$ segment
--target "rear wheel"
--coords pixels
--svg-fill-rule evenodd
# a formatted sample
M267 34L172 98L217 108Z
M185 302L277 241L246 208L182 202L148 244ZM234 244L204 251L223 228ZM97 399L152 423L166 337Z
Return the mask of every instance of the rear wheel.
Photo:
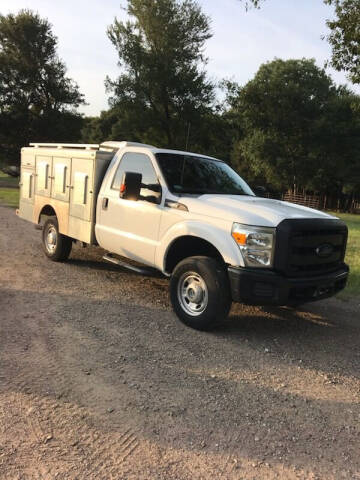
M229 312L231 305L231 300L229 282L224 266L218 261L209 257L198 256L194 257L190 257L180 262L176 267L172 275L170 283L170 291L171 301L175 312L181 321L189 327L200 330L209 330L218 324L226 318Z
M59 231L57 217L52 217L45 222L43 229L42 239L43 249L46 256L53 261L62 261L66 260L69 256L71 251L72 245L72 239L60 233Z

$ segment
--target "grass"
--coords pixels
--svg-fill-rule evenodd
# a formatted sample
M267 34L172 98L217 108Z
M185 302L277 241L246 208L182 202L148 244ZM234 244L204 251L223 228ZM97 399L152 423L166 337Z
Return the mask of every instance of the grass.
M5 187L5 188L9 187L11 188L12 187L17 188L19 183L19 178L12 177L7 175L1 171L0 172L0 188Z
M0 205L3 205L14 208L17 208L19 204L19 189L15 188L11 188L3 187L0 186Z
M19 178L15 178L7 175L0 170L0 204L3 205L14 208L17 208L19 204L19 190L18 186L19 182Z
M349 231L349 235L345 262L348 263L350 267L350 277L346 288L344 292L339 295L343 298L350 296L356 296L360 295L360 215L332 213L336 216L342 219L347 224Z

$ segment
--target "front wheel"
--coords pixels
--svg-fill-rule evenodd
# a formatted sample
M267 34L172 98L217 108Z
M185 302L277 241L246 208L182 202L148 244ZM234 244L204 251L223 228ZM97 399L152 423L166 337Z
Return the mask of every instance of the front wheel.
M50 260L59 262L65 260L69 257L72 247L72 239L64 235L59 232L58 222L56 217L50 217L45 223L43 229L42 241L44 253Z
M170 283L170 295L172 304L175 312L180 320L189 327L199 330L209 330L218 324L226 318L229 312L231 305L231 300L229 282L224 266L219 262L212 258L201 256L196 256L184 259L177 265L172 275Z

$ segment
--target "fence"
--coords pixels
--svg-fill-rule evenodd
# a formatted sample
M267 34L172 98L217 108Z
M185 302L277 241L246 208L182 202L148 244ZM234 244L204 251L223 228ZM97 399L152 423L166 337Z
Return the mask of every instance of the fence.
M360 200L348 195L324 195L306 194L287 192L282 194L266 193L264 196L268 198L274 198L316 209L323 210L331 210L341 212L347 212L360 214Z
M283 200L289 202L297 204L316 209L318 209L322 208L320 196L313 195L309 195L295 194L290 192L286 192L288 193L283 194Z

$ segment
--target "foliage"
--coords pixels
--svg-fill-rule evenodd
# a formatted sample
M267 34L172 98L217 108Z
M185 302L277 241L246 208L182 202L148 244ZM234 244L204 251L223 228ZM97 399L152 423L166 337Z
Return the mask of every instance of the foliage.
M325 0L325 2L335 6L336 20L326 22L331 31L330 35L327 37L329 42L332 47L332 52L331 65L337 70L347 72L351 81L355 84L360 84L360 4L359 0Z
M346 289L340 296L344 298L348 296L360 294L360 258L359 254L360 246L360 215L343 214L335 213L333 214L339 217L347 224L349 231L349 235L345 261L350 265L350 277Z
M239 165L240 169L246 171L256 178L262 176L269 183L282 190L293 186L294 188L305 187L313 169L314 161L319 161L319 132L318 123L325 106L336 94L336 89L331 80L324 71L318 68L313 60L291 60L285 61L277 59L275 61L262 65L252 81L240 90L237 100L233 100L233 110L238 113L245 134L235 147L233 161Z
M332 48L332 55L330 63L336 70L347 72L350 80L355 84L360 84L360 0L323 0L325 4L334 5L336 17L334 20L328 20L327 25L332 32L326 37ZM262 0L244 0L247 10L250 5L259 8Z
M316 147L318 163L314 164L312 171L312 176L308 179L307 187L320 192L355 195L359 195L360 189L360 98L343 86L336 89L336 95L329 99L316 123L317 137L317 143Z
M23 10L16 15L0 16L0 164L18 159L20 147L31 141L79 141L98 143L112 139L128 139L166 147L191 150L209 154L231 162L252 185L264 183L278 191L291 189L357 196L360 190L360 98L345 87L337 87L323 69L316 67L314 60L277 60L262 65L254 78L243 87L231 81L223 81L221 86L225 93L225 101L216 102L216 86L206 76L206 61L203 51L206 42L211 36L209 18L204 15L195 0L127 0L128 22L115 21L108 29L108 35L118 52L120 75L115 81L107 78L106 85L110 96L110 108L98 117L83 118L74 110L85 101L76 84L66 76L66 67L56 54L57 41L48 22L30 11ZM344 8L352 5L351 0L326 0L336 6L339 21ZM261 1L249 0L248 5L260 6ZM353 32L350 22L347 31ZM354 71L349 69L354 82Z
M239 1L244 1L245 6L247 10L251 7L260 8L260 3L265 0L241 0Z
M18 160L19 154L19 149L30 141L65 141L78 140L83 119L73 110L85 102L76 84L66 76L66 68L64 64L58 57L56 52L57 40L51 30L51 26L47 20L28 10L21 10L18 14L0 15L0 156L9 162Z
M173 147L185 148L190 136L197 136L203 118L211 114L214 97L214 85L206 79L204 67L206 63L203 53L204 43L211 37L209 21L194 0L128 0L127 11L131 20L124 22L115 20L108 30L108 35L118 52L121 75L115 80L106 79L107 90L112 94L110 99L111 113L101 115L104 121L110 120L112 135L122 138L128 138L127 133L131 127L131 138Z
M232 89L230 100L232 114L238 116L242 131L239 140L235 142L232 157L233 164L253 183L263 181L281 191L291 188L296 191L305 189L321 192L350 193L358 191L360 186L360 109L359 98L344 87L336 87L324 71L316 66L314 60L292 60L284 61L278 59L261 66L254 79L242 88Z

